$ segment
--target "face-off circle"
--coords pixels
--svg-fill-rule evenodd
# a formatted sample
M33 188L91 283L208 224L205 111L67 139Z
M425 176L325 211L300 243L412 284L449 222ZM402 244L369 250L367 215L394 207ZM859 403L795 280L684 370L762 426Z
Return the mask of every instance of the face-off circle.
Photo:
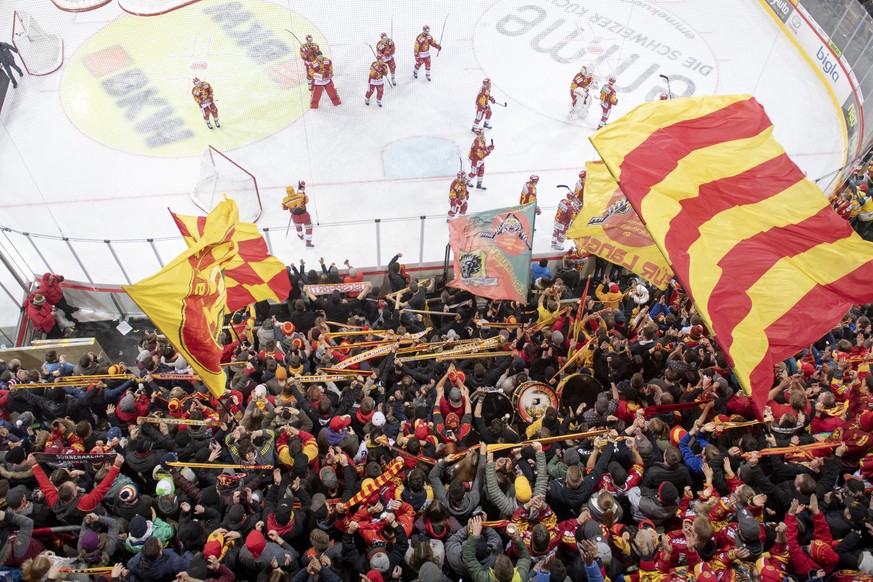
M294 30L298 37L311 33L327 57L327 43L310 22L280 6L259 0L247 1L205 0L157 17L124 16L101 29L75 52L65 70L61 85L61 100L68 117L83 133L112 148L138 154L173 157L199 155L208 143L225 151L244 146L274 134L300 117L308 109L309 99L304 66L299 56L297 41L284 29ZM212 84L222 128L209 131L191 94L194 76Z
M619 103L613 111L613 120L642 102L655 100L669 89L660 75L668 75L673 97L713 94L718 82L715 56L700 35L678 16L645 0L591 0L585 3L556 1L536 4L523 0L496 2L478 21L474 34L474 47L481 67L500 89L527 107L555 119L564 120L570 106L570 81L584 64L596 74L590 93L596 106L600 88L611 75L615 75ZM528 83L505 86L499 80L526 78Z

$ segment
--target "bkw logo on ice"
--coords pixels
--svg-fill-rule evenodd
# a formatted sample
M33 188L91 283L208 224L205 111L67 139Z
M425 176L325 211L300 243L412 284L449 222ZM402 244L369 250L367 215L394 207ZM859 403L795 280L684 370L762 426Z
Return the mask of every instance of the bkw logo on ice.
M833 56L821 46L818 49L816 56L824 73L830 77L834 83L839 82L840 76L837 67L837 62L829 57Z

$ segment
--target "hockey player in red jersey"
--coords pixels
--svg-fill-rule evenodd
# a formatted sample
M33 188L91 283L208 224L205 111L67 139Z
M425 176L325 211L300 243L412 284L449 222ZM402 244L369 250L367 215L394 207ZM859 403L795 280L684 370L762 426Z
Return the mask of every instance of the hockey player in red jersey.
M388 68L381 57L377 57L376 61L371 64L368 81L368 89L365 95L365 105L370 105L370 98L375 90L376 93L377 105L382 108L382 100L384 89L385 78L388 73Z
M478 128L484 117L484 121L483 128L490 129L493 127L488 123L492 115L492 111L490 107L490 103L494 103L495 99L490 95L491 86L491 82L489 78L483 79L483 84L476 98L476 113L473 126L471 131L475 132Z
M579 174L579 179L575 185L573 191L573 196L579 201L580 207L584 204L584 189L587 175L587 171L583 169Z
M311 68L310 68L320 50L319 45L313 41L312 35L307 35L305 38L306 42L302 44L299 49L300 56L306 68L306 76L309 90L313 91L313 80Z
M465 215L467 210L469 195L467 187L468 181L465 172L462 170L458 172L456 179L452 183L450 187L449 197L450 207L448 214L449 219Z
M494 145L486 145L485 139L481 127L474 130L476 136L469 152L468 156L471 166L471 170L469 174L470 181L477 176L476 188L486 190L487 188L482 185L482 181L484 174L484 158L488 156L494 149Z
M551 245L553 250L564 251L563 246L566 240L566 234L569 227L582 207L581 199L577 198L574 191L568 191L567 196L559 203L555 217Z
M579 73L576 74L570 84L571 106L570 116L577 114L577 109L576 109L578 98L582 96L582 101L581 105L586 113L590 104L590 99L589 88L593 81L593 75L590 71L587 66L583 66Z
M204 119L208 128L213 129L210 119L210 114L215 123L215 127L221 128L218 116L218 111L214 101L213 89L210 84L195 77L193 81L192 95L195 101L199 106Z
M536 175L531 175L529 180L523 187L520 197L519 205L523 205L537 201L537 184L540 178ZM537 205L536 210L537 215L541 214L541 210Z
M394 55L396 51L396 47L394 42L387 34L383 32L379 41L376 46L375 51L378 56L382 58L385 64L390 71L392 84L396 84L395 76L396 66Z
M309 70L313 79L313 87L311 103L311 109L318 109L321 95L323 91L326 92L334 106L340 105L341 101L337 93L334 85L332 79L334 73L331 61L323 56L319 50L316 54L315 58L309 65Z
M414 71L414 77L418 79L418 72L422 65L425 67L427 80L431 82L431 63L430 48L432 47L441 50L441 45L437 44L429 32L431 28L425 24L420 34L416 37L414 45L415 62Z
M305 181L299 181L297 190L292 186L286 187L286 195L282 202L282 208L291 212L291 219L295 226L298 238L306 241L306 247L313 248L312 235L313 230L311 217L307 210L306 205L309 201L308 197L305 193Z
M617 104L617 95L614 86L616 80L615 76L610 76L607 83L602 86L600 92L600 105L602 109L602 116L598 126L598 129L606 125L612 108Z

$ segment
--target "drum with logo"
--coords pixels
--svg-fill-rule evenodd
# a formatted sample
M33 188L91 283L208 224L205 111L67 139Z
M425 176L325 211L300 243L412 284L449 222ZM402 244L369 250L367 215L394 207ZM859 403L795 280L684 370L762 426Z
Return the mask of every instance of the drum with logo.
M521 420L527 423L530 423L543 416L548 408L553 406L557 411L558 401L554 391L549 385L541 382L529 381L518 386L513 395L513 407L517 412Z
M588 408L592 407L596 402L598 394L603 391L602 385L595 379L591 376L586 374L571 374L562 379L557 388L557 398L560 405L560 409L564 414L571 410L575 411L581 403L585 403Z
M499 390L494 390L483 393L482 397L482 417L488 426L494 419L499 418L503 420L506 424L511 424L514 418L515 414L513 405L509 397Z

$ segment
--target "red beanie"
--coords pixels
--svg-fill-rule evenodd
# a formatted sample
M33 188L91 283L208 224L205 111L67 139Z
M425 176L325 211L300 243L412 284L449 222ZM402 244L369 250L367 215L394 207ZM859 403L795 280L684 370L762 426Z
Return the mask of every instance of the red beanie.
M384 582L382 574L376 570L371 570L366 574L366 578L371 582Z
M258 558L264 550L266 546L266 541L262 533L257 530L252 530L246 538L245 545L255 558Z
M821 566L827 568L837 563L839 557L829 544L821 540L815 540L810 543L810 557L814 560Z

